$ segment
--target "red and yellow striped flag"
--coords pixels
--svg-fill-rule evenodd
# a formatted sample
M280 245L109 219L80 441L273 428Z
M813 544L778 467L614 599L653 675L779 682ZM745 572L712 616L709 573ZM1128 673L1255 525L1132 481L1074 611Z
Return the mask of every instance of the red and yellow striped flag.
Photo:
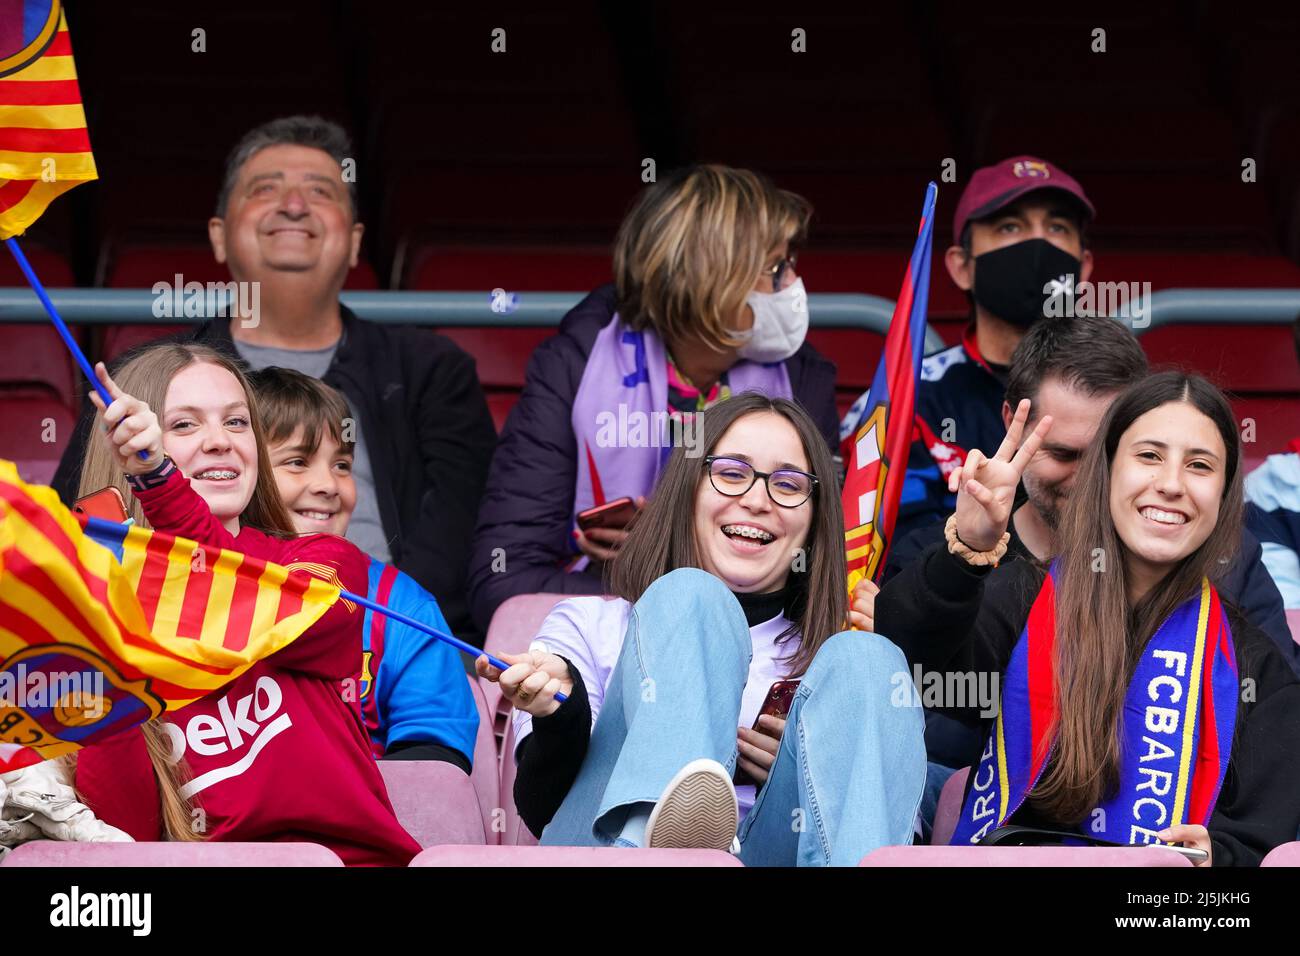
M12 463L0 459L0 771L66 754L202 697L230 682L259 660L285 647L314 623L340 598L340 588L306 572L156 532L125 527L105 544L91 538L50 488L24 484Z
M59 0L0 0L0 240L21 234L40 217L54 198L79 183L97 178L66 22Z

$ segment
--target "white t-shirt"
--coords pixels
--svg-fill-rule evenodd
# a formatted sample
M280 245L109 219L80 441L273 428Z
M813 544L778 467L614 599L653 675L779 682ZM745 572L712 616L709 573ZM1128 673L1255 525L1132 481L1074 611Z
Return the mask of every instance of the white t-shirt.
M581 676L588 694L594 727L621 651L631 606L626 600L584 596L564 600L557 604L544 621L530 648L561 656L571 661ZM800 646L798 634L779 646L775 640L791 625L782 613L750 629L753 651L747 679L742 695L738 726L752 727L771 684L789 675L789 660ZM532 715L515 708L511 716L517 746L532 730ZM741 820L754 804L756 789L753 785L736 787Z

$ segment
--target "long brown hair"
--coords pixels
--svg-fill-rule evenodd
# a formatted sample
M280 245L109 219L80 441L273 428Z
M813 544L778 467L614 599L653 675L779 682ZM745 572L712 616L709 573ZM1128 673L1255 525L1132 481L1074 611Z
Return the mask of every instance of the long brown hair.
M1062 517L1055 607L1056 633L1054 664L1059 718L1054 757L1032 796L1037 807L1062 824L1078 823L1116 787L1119 777L1120 741L1119 724L1130 679L1145 645L1168 616L1200 589L1202 578L1220 576L1239 545L1243 516L1243 483L1240 465L1241 450L1231 406L1217 388L1198 375L1168 370L1133 384L1112 404L1084 458ZM1110 517L1111 476L1119 439L1141 415L1168 403L1187 403L1208 417L1218 429L1226 451L1224 485L1216 525L1202 545L1185 557L1134 606L1129 604L1123 544ZM1098 560L1105 560L1104 571L1093 569Z
M165 343L147 347L132 355L112 376L124 392L147 403L161 419L165 411L165 395L174 376L195 363L209 363L226 369L238 380L249 405L251 427L257 444L257 475L252 496L240 522L271 534L293 535L293 527L275 486L254 393L240 367L225 355L207 346L185 343ZM192 827L192 803L180 794L190 775L185 760L171 760L171 741L157 719L140 727L158 783L163 831L169 840L194 841L203 839ZM139 502L134 498L116 459L100 436L103 431L103 414L97 410L83 461L78 498L108 486L117 486L136 525L150 528Z
M786 641L797 631L803 636L799 649L791 657L791 676L803 675L822 643L846 627L848 609L847 578L843 520L834 465L826 442L806 412L794 402L747 391L700 412L702 454L688 457L686 447L676 446L643 514L638 518L614 561L607 567L608 591L634 603L656 579L679 567L700 567L694 527L697 496L702 482L709 481L703 458L713 453L720 439L736 421L749 414L772 411L789 421L798 434L812 473L821 480L809 502L814 511L801 563L793 554L789 583L792 591L784 613L796 626L781 638Z
M244 392L250 411L250 423L257 446L257 474L251 500L240 518L240 523L272 535L291 535L295 533L291 519L279 496L270 464L255 391L238 364L227 356L207 346L189 343L163 343L142 348L113 373L114 380L124 392L148 404L161 419L165 412L165 398L172 379L183 370L197 363L214 364L232 373ZM79 497L112 485L122 492L128 511L137 525L148 527L142 508L132 495L115 457L98 437L103 431L102 413L96 410L91 440L87 444L78 493Z

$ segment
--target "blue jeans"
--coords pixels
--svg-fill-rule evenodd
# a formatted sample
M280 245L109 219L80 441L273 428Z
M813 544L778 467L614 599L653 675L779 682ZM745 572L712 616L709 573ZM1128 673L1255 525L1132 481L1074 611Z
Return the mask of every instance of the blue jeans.
M775 764L740 829L741 859L747 865L855 865L863 855L880 846L909 843L927 775L921 708L893 703L899 685L910 691L910 677L903 653L874 633L846 632L834 635L821 647L794 696ZM733 773L740 704L752 653L750 632L739 604L719 579L699 569L682 568L656 580L635 605L586 758L567 797L542 835L543 845L611 845L635 804L653 804L679 769L694 758L713 758Z

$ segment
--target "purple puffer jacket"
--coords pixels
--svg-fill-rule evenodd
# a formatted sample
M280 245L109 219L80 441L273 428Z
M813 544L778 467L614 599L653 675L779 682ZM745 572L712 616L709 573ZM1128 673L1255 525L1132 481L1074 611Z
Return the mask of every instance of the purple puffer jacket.
M599 567L569 574L563 569L577 554L571 535L577 468L577 445L571 421L573 404L594 340L616 312L615 287L606 284L592 292L566 315L557 334L544 342L530 358L523 393L510 413L493 459L473 541L468 579L471 613L484 633L496 608L512 595L543 592L598 595L603 590ZM833 451L838 447L834 365L806 343L786 363L793 396L807 409ZM504 569L494 571L494 557L504 560Z

